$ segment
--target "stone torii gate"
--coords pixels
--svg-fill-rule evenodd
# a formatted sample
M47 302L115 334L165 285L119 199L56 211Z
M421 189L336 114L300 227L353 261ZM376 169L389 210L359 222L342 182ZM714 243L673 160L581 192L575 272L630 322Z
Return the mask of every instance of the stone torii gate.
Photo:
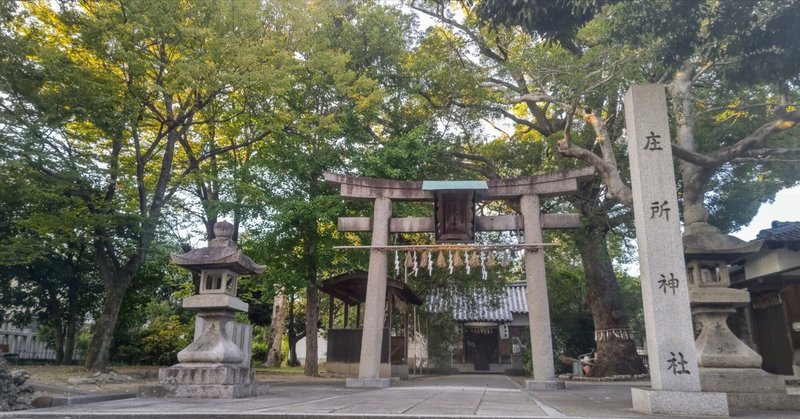
M485 188L473 191L475 201L507 200L520 203L521 215L475 216L474 221L475 231L524 231L524 255L532 348L533 380L526 380L526 387L531 390L564 388L564 383L555 379L550 318L543 250L542 229L573 228L580 226L579 215L571 213L555 214L541 214L539 200L543 197L563 196L577 191L579 181L591 178L595 173L593 167L520 178L486 181ZM392 201L434 201L435 191L423 189L423 182L375 179L329 173L323 176L328 184L339 187L342 198L350 200L371 200L374 204L372 217L343 217L338 219L338 230L344 232L372 232L371 239L364 321L358 378L347 379L347 387L389 387L389 378L380 378L380 353L383 323L390 233L413 233L434 232L436 227L435 217L392 217Z

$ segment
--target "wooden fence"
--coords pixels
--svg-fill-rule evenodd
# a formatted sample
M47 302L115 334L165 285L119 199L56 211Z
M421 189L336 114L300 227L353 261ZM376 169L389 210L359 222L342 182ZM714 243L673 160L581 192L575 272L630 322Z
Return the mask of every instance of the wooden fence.
M23 328L16 327L8 323L0 324L0 353L7 358L11 359L26 360L56 360L55 350L49 346L46 342L40 342L36 335L35 326L27 326Z

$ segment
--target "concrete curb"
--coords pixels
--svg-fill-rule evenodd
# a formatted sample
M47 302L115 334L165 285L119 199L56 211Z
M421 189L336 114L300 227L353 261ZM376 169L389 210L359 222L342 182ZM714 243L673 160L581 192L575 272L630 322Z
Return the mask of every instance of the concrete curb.
M53 385L48 384L38 383L34 381L29 381L27 382L34 390L54 393L65 393L70 394L81 395L92 394L91 392L85 391L63 386Z
M39 397L34 399L33 403L36 408L41 408L78 405L99 402L125 399L136 398L136 393L102 393L100 394L84 394L68 397Z
M188 413L156 413L148 412L145 416L149 418L168 419L203 418L226 419L269 418L314 419L352 418L365 419L395 419L399 418L410 419L478 419L484 418L499 419L550 419L550 416L521 416L517 415L509 416L477 416L473 415L457 416L434 414L412 415L407 414L351 413L344 414L330 413L259 413L255 414L243 412L239 413L226 413L222 414L214 413L208 414ZM67 417L71 419L97 418L130 419L141 419L145 417L140 413L118 413L110 414L106 412L91 413L87 412L59 414L60 418ZM23 411L14 417L19 419L30 418L40 418L44 416L30 411ZM567 416L562 416L563 419L574 418ZM50 417L55 417L51 413Z
M233 419L280 418L298 419L367 418L457 419L468 418L569 418L580 417L595 418L650 417L632 410L631 386L618 382L602 383L569 383L566 390L525 391L517 381L501 376L475 375L461 375L432 378L384 389L347 389L341 381L338 385L296 385L286 386L275 384L268 396L229 400L165 398L134 398L98 403L102 397L132 397L132 395L92 394L74 397L64 397L60 404L50 404L51 408L0 413L0 418L76 419L85 418L139 419L148 418L162 419L207 418ZM740 417L781 418L796 415L796 412L761 410L737 410L731 410L731 415Z

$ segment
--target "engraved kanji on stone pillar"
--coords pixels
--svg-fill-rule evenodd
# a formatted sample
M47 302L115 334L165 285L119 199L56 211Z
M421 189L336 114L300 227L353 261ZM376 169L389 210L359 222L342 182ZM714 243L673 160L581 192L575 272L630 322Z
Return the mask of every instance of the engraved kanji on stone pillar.
M728 415L727 399L724 393L701 393L686 277L676 189L664 87L660 85L639 85L631 87L624 100L636 231L640 265L642 293L652 390L632 389L634 409L648 413L710 415Z

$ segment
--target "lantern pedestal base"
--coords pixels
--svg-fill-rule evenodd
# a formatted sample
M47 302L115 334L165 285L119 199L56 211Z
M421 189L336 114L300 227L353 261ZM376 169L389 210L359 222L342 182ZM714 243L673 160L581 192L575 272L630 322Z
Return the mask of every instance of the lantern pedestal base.
M226 399L262 396L268 394L269 384L261 382L256 382L254 378L255 370L237 365L213 364L178 364L171 367L166 367L159 370L160 389L155 388L142 389L138 392L150 396L186 398L217 398Z
M727 393L729 408L752 410L756 409L775 410L787 410L800 411L800 395L791 395L787 393L785 381L783 376L772 374L760 369L750 368L699 368L701 388L708 391L723 392Z
M225 309L220 310L203 310L197 313L197 317L203 319L203 328L201 334L188 346L179 352L177 356L180 365L207 364L221 364L232 365L239 364L244 360L245 356L241 349L231 340L227 333L227 324L233 320L235 312Z
M637 388L631 388L633 409L639 412L650 414L681 415L692 416L729 416L727 397L725 393L676 391L661 391Z
M529 391L548 390L559 390L566 389L566 385L564 381L556 380L534 380L525 380L525 389Z
M389 378L346 378L346 388L386 388L390 387L390 382L391 382Z

